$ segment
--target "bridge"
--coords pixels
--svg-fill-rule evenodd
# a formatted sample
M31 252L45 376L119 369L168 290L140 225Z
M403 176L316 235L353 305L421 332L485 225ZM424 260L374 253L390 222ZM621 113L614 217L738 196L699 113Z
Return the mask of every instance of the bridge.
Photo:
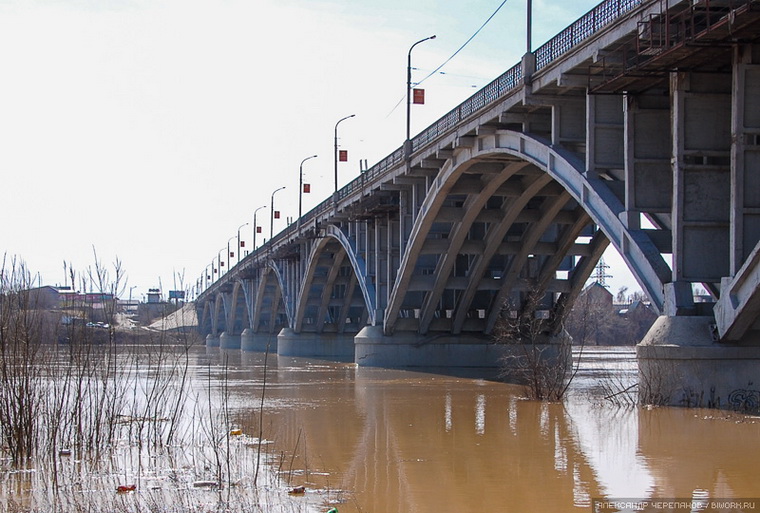
M606 0L415 137L289 226L214 281L203 275L197 303L199 322L209 346L275 351L281 355L350 357L363 366L494 366L506 347L492 342L498 330L537 334L528 343L549 347L562 331L562 321L609 243L620 253L660 317L637 349L644 397L653 402L724 405L755 393L760 345L760 125L760 0ZM692 286L702 284L714 298L714 303L694 303Z

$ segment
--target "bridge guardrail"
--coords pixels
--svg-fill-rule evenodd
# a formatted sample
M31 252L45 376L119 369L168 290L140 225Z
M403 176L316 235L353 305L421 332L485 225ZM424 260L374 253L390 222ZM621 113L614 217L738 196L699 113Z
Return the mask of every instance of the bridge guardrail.
M599 4L539 48L535 50L536 60L536 71L540 70L583 41L600 30L637 7L647 2L649 0L607 0Z
M630 11L649 0L605 0L546 43L535 50L537 70L543 68L586 39ZM460 104L412 139L412 150L415 151L452 129L464 120L486 107L496 102L508 93L520 86L522 75L522 65L518 63ZM403 148L399 148L338 191L338 200L343 199L384 176L386 171L403 160ZM311 210L304 217L305 221L321 215L333 206L333 197L327 199Z
M582 42L589 37L639 6L657 0L605 0L593 8L561 32L534 51L537 71L545 67ZM415 151L454 128L461 122L504 97L508 93L518 88L523 77L521 63L518 63L460 104L412 139L412 151ZM337 200L343 199L367 186L372 185L381 180L389 169L403 161L403 148L399 148L337 191ZM332 195L303 216L302 224L327 213L335 204ZM273 244L285 239L292 233L286 228L271 239L268 244ZM252 258L259 250L250 254L247 258Z

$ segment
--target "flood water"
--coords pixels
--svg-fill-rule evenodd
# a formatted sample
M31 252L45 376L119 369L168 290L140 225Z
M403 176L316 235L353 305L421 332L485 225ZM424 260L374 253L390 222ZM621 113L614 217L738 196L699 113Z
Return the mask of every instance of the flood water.
M19 470L0 460L0 512L38 511L275 512L325 512L336 507L340 513L541 512L737 512L760 511L758 464L760 453L760 418L715 410L633 407L637 375L634 348L588 348L575 356L579 366L565 402L550 403L527 400L522 387L478 377L433 372L359 367L352 363L284 357L196 346L186 357L193 401L184 408L182 442L158 451L134 436L123 438L113 447L108 460L92 463L76 451L57 461L57 487L50 487L51 473L38 463ZM120 371L134 378L123 390L150 390L155 372L133 365ZM743 499L745 506L711 507L709 500ZM132 484L136 490L124 496L114 492L118 486ZM651 503L675 499L684 500L671 508ZM198 487L199 482L223 483L222 487ZM202 442L214 439L219 445L214 448ZM18 506L4 508L9 499ZM302 486L304 493L289 494Z
M710 410L667 408L641 408L625 406L625 394L618 394L617 405L602 397L635 384L636 366L633 348L597 348L584 350L579 371L565 403L545 403L527 400L519 386L470 377L454 377L438 373L359 367L351 363L268 356L263 414L264 436L273 442L268 450L284 487L304 486L307 492L299 499L306 511L325 511L334 505L342 513L365 512L592 512L592 499L714 499L759 497L760 418ZM199 367L226 363L233 419L244 431L256 433L264 373L264 354L208 349L197 355ZM712 509L693 505L686 509L649 509L645 511L745 511L741 509ZM637 511L642 509L599 509L596 511ZM759 501L745 510L760 510Z

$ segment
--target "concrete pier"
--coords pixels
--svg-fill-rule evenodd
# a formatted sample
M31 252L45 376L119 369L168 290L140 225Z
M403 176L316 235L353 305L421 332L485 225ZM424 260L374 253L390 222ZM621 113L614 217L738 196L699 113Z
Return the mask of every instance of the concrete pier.
M255 333L249 329L244 329L241 335L241 350L245 352L268 352L276 355L278 346L277 341L277 336L269 333Z
M281 356L314 357L354 358L354 334L319 333L295 333L291 328L284 328L277 337L277 354Z
M225 331L219 337L219 347L223 349L241 349L241 336L237 335L231 334Z
M760 405L760 337L750 337L738 343L723 343L714 341L715 319L709 316L660 316L637 348L637 356L639 363L639 391L642 402L648 404L726 408L742 410L756 410Z
M384 336L382 326L369 326L362 329L355 337L355 360L357 364L364 366L393 367L470 367L499 368L499 360L504 354L504 346L495 345L490 337L444 336L423 337L412 333L397 333L392 336Z
M206 346L209 347L219 347L220 343L220 338L218 335L212 334L208 334L206 337Z

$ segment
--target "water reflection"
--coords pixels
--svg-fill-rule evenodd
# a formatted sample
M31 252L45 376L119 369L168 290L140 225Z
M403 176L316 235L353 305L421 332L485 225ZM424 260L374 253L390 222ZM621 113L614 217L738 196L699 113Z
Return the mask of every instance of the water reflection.
M595 375L600 376L601 353L592 354L566 404L549 404L525 400L517 386L489 381L416 372L357 367L352 364L270 357L264 423L281 451L281 475L293 485L305 484L309 490L342 490L340 513L356 511L589 511L592 497L691 497L698 491L707 491L711 497L760 497L760 486L753 477L760 441L755 419L709 411L663 408L648 410L610 406L593 394ZM256 397L262 380L262 355L243 355L241 375L249 375L245 386L235 388L242 396L235 399L241 421L254 417L255 409L248 399ZM624 379L630 378L630 356L613 354L611 369Z
M250 487L259 449L262 460L279 476L280 485L273 488L267 480L271 510L287 510L280 501L290 487L306 486L307 494L293 499L297 511L324 511L337 504L341 513L368 512L517 511L521 512L590 511L592 498L760 497L755 465L760 452L760 419L707 410L662 408L644 409L617 407L600 398L612 384L622 390L635 383L635 358L631 350L586 350L566 403L543 403L526 400L518 386L470 377L362 367L349 363L290 358L214 348L193 349L190 368L200 405L207 404L209 411L229 412L232 425L254 441L260 434L271 443L260 445L243 442L235 457L250 459L231 480ZM178 482L191 482L204 466L177 449L176 461L155 466L155 475L142 475L141 489L166 489ZM6 497L24 497L29 489L41 486L37 468L0 475ZM112 478L116 468L136 481L141 468L117 462L98 470L104 483ZM201 431L213 419L197 407L191 407ZM92 482L92 468L81 467L82 476L71 474L72 482ZM129 464L129 446L115 454ZM79 468L73 459L68 466Z

